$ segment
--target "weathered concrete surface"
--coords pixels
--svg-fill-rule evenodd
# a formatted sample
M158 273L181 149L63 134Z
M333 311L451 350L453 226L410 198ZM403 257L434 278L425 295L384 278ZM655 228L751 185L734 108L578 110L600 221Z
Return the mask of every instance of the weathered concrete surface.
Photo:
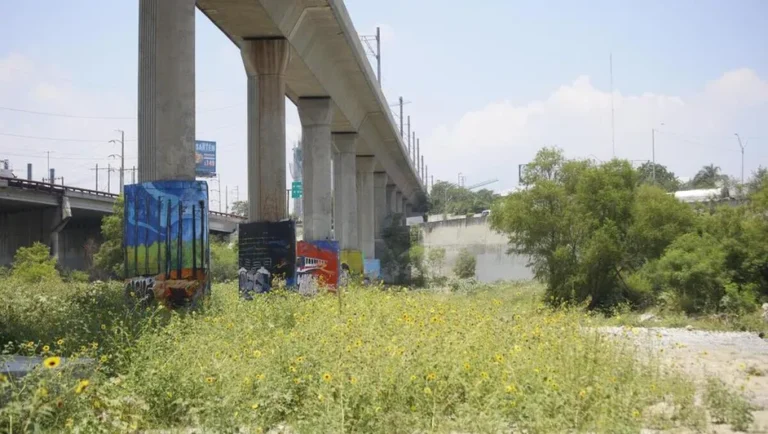
M374 168L375 162L373 157L356 157L357 180L356 185L357 185L358 219L358 236L361 250L365 258L375 258L375 216L374 193Z
M358 210L356 161L357 133L341 133L333 135L333 140L337 153L334 165L334 232L342 250L360 250L358 227Z
M322 98L303 98L299 100L298 110L302 126L303 162L302 166L303 192L303 218L305 239L311 241L331 239L331 228L333 207L331 161L332 163L332 150L330 125L331 117L331 98Z
M498 280L515 280L532 278L532 272L526 267L527 259L518 255L507 255L508 246L507 237L491 229L487 217L473 217L459 220L452 220L419 224L423 244L426 249L433 248L444 248L446 252L446 261L442 271L449 276L460 251L465 248L474 255L477 261L476 270L476 278L483 282L492 282Z
M290 57L289 43L286 39L249 39L241 42L241 53L248 78L248 172L249 222L264 221L276 222L287 218L287 212L285 188L286 181L285 114L285 73Z
M138 122L138 182L160 180L195 180L195 0L139 0Z

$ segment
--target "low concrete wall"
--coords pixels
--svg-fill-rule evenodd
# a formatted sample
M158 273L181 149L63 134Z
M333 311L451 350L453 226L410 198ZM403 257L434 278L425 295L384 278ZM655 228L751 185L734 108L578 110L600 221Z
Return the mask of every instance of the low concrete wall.
M460 251L465 248L475 256L477 262L476 269L476 278L483 282L492 282L498 280L510 280L529 279L533 277L532 272L526 266L527 258L519 255L507 255L508 241L506 236L491 229L488 217L469 217L471 218L424 223L417 226L421 229L421 239L424 246L427 250L431 248L443 248L446 252L446 259L442 274L451 275L453 267Z

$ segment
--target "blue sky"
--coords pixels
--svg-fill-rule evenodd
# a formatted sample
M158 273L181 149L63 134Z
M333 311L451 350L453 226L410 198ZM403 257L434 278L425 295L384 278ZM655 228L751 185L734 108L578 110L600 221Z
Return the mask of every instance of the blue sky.
M528 161L542 145L558 145L573 157L611 158L609 53L613 53L616 156L635 160L650 159L650 129L658 126L657 159L683 177L692 176L699 167L714 162L730 174L739 175L740 161L734 131L748 138L746 172L768 163L768 18L768 2L757 0L720 1L708 0L645 1L482 1L396 0L389 1L347 0L347 7L359 34L372 34L376 26L383 27L383 89L392 103L401 95L409 102L405 113L411 115L432 174L438 179L455 180L458 172L466 174L468 184L494 178L500 179L493 187L502 191L516 185L516 165ZM91 116L135 117L138 31L138 6L136 0L91 1L26 0L5 9L0 21L0 107ZM238 50L202 14L197 14L197 137L218 142L222 186L240 186L240 198L245 197L245 76ZM93 167L120 164L106 156L120 150L103 142L116 137L115 128L125 129L127 139L136 138L136 120L73 120L0 110L0 133L89 140L94 142L64 142L0 136L0 159L9 158L19 170L28 162L35 164L35 178L44 177L45 151L51 150L52 164L68 183L94 187ZM298 140L300 127L294 106L288 103L287 140ZM127 166L135 165L136 141L128 141ZM100 188L106 188L106 173L101 173ZM211 192L214 209L217 192Z

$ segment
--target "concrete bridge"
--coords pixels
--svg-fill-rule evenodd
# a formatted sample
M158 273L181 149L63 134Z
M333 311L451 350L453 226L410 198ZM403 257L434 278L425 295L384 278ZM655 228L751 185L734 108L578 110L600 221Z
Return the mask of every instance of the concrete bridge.
M248 140L242 156L248 161L248 222L278 222L288 217L285 197L286 179L285 96L297 105L302 126L302 140L304 148L303 179L304 240L338 239L343 250L359 250L368 258L375 257L375 246L387 217L396 214L406 214L421 201L425 191L423 163L399 131L343 2L338 0L139 0L139 181L194 179L195 95L195 12L196 6L239 48L247 77L248 109Z
M97 244L102 240L100 230L102 217L112 212L117 195L104 192L13 178L0 178L0 266L10 264L17 249L39 241L50 246L52 253L65 268L74 269L83 269L86 265L87 256L86 251L90 239ZM237 224L245 220L241 217L211 211L209 215L209 229L211 233L222 234L232 233L236 230Z

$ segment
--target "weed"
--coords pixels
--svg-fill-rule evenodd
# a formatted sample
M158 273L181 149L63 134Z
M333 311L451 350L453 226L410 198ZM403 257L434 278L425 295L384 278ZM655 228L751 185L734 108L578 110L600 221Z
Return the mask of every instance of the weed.
M754 420L751 412L756 409L740 395L728 388L722 380L715 378L708 378L705 386L704 399L706 404L715 423L726 423L731 425L735 429L741 431L746 431L752 424Z

